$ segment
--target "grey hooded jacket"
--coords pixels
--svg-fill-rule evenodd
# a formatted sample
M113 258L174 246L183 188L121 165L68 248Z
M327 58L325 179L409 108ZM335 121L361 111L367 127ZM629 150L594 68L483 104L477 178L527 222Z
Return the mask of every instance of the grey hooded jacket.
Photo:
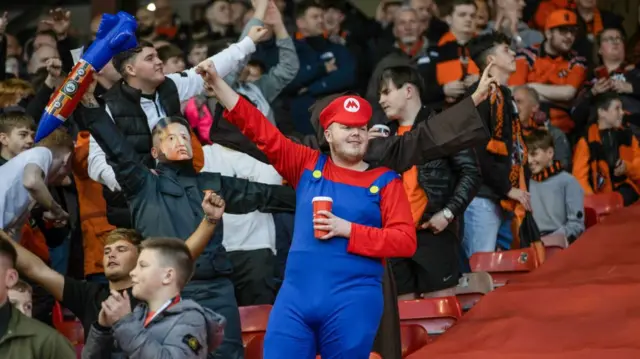
M224 336L225 318L210 310L202 307L192 300L183 300L161 312L145 327L144 324L148 309L145 304L138 305L133 312L120 320L111 328L102 327L97 323L93 324L86 339L82 354L82 359L203 359L220 345Z

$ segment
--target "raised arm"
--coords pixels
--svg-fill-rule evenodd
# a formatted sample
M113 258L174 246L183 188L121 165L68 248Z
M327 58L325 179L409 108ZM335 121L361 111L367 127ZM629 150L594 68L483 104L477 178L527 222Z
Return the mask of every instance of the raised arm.
M377 138L370 140L366 160L394 170L400 173L404 172L415 165L422 164L433 159L450 157L465 149L486 143L489 135L481 117L475 107L483 99L475 94L467 98L450 108L417 125L416 128L401 136L395 136L383 138Z
M0 238L6 240L14 246L18 255L16 266L20 274L41 286L48 292L58 301L62 301L65 279L62 275L52 269L48 266L38 257L10 238L4 231L0 230Z
M58 203L53 198L47 186L45 178L48 171L52 164L52 155L50 151L45 148L37 147L26 152L25 166L22 178L22 183L24 187L29 193L31 197L42 207L46 210L51 212L56 218L65 219L69 216Z
M88 174L91 179L108 187L112 191L121 191L121 187L116 178L114 170L107 162L106 154L92 135L89 136L89 151L87 165L88 163ZM87 122L83 116L87 113L81 109L74 113L74 115L83 119L86 128L88 128ZM104 110L111 119L112 117L109 108L105 106Z
M186 241L185 243L189 250L193 259L197 259L202 253L213 236L217 223L221 218L225 208L225 201L219 196L212 192L207 192L202 202L202 206L205 216L196 230Z
M219 102L226 110L223 115L229 121L238 127L242 133L250 139L267 157L269 161L289 184L296 185L303 170L308 163L314 163L319 153L305 146L295 143L279 132L277 128L267 120L261 112L246 100L238 95L223 79L218 76L214 67L201 68L201 73L206 77L207 83L211 91L217 98Z
M378 228L352 223L347 250L349 253L378 258L401 257L411 257L415 253L417 245L416 231L407 197L401 179L394 179L382 189L380 206L382 218L382 228Z
M232 214L245 214L257 211L268 213L273 212L291 212L295 211L296 196L294 191L291 187L279 185L271 185L254 182L235 177L220 176L221 180L221 189L220 194L224 198L226 205L225 212Z
M226 49L204 61L201 65L212 63L218 71L221 77L224 77L238 69L239 64L244 63L250 54L254 52L256 48L254 44L264 36L265 32L258 32L257 27L250 30L248 35L238 42L230 46ZM202 93L204 82L201 76L197 75L197 66L182 73L170 74L166 76L176 84L180 101L186 101L192 97Z
M246 38L253 27L260 27L264 26L264 20L267 10L269 0L259 0L254 2L254 12L253 16L245 25L239 37L238 41ZM248 62L249 58L248 55L239 62L233 71L226 75L221 75L231 87L235 87L240 73Z
M271 103L295 77L300 67L299 59L295 47L293 40L287 31L282 19L282 15L273 2L269 1L269 7L265 21L273 27L274 34L278 51L278 63L265 74L258 79L254 83L261 91L266 100Z
M83 115L90 133L107 157L113 164L113 169L117 181L120 185L127 196L132 196L138 193L146 181L153 175L144 165L140 163L133 149L120 130L111 119L107 113L101 108L92 94L87 94L82 101L82 105L78 109L83 111Z

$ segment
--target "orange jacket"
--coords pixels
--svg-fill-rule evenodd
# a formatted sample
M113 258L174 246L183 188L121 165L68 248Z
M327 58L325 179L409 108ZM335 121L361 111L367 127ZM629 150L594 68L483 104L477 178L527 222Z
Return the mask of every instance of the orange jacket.
M625 183L629 184L637 193L640 193L637 183L640 179L640 149L638 141L632 134L629 135L630 139L629 144L621 144L619 147L619 158L624 162L626 169L626 177L625 181L618 183L612 183L609 166L605 161L592 161L589 142L601 141L599 128L597 124L594 124L589 127L587 137L582 137L576 145L573 160L573 174L581 185L587 195L597 193L606 193L611 192L619 186ZM597 176L600 175L602 184L599 186L592 185L599 182Z
M46 240L43 234L37 226L33 223L31 219L23 225L20 238L20 243L23 247L42 259L45 263L49 263L49 249L47 245Z
M104 272L103 261L103 257L104 241L107 234L116 228L107 222L106 213L106 203L102 194L102 185L92 180L88 175L89 131L82 131L78 134L73 161L73 173L77 190L80 215L81 228L83 236L84 260L84 272L85 276Z

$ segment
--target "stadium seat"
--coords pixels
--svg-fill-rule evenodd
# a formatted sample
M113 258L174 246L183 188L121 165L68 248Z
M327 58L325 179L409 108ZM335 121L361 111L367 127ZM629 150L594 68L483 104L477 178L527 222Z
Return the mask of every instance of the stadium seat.
M245 344L245 359L263 359L264 333L255 333L249 342Z
M63 314L65 311L58 302L56 302L52 312L52 321L55 329L69 340L73 346L84 344L84 330L81 322L74 317L68 318L70 317Z
M592 208L596 213L599 222L603 217L609 216L613 212L624 207L623 199L620 193L616 192L607 193L595 194L585 196L584 201L584 208Z
M585 229L587 229L593 226L599 222L598 216L596 210L592 208L586 207L585 208L585 215L584 217Z
M547 260L552 256L558 253L567 248L568 242L565 236L561 234L562 235L551 235L543 236L541 239L545 247L545 256Z
M520 249L495 252L482 252L474 253L470 259L470 264L472 272L489 272L493 279L494 287L504 286L509 279L525 274L533 270L539 266L539 262L534 248L529 247Z
M420 349L429 343L429 337L427 332L422 326L415 324L410 324L406 325L401 325L401 336L402 354L402 358L404 358Z
M369 354L369 359L382 359L382 357L378 354L374 352L373 352ZM316 359L321 359L321 356L317 354Z
M76 357L77 359L81 359L82 357L82 351L84 346L83 344L79 344L75 346L76 352Z
M271 305L258 305L256 306L249 306L239 307L240 318L241 324L243 343L246 347L252 338L258 334L265 334L269 317L272 307Z
M428 298L412 300L401 300L398 302L401 325L416 324L422 326L427 332L431 336L439 335L443 333L462 317L462 310L459 301L454 295L450 297Z
M476 272L474 273L466 273L460 278L459 283L455 288L455 293L463 311L467 311L473 307L483 296L494 289L492 276L486 272Z

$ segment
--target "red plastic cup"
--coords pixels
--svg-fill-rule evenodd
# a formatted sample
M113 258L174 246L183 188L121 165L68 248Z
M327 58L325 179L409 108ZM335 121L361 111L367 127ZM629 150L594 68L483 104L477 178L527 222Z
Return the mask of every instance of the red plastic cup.
M331 197L320 196L312 198L313 210L313 218L327 218L326 216L321 214L317 214L318 211L324 210L330 212L332 211L332 207L333 201ZM324 236L330 232L322 230L314 230L314 235L316 238L320 238Z

